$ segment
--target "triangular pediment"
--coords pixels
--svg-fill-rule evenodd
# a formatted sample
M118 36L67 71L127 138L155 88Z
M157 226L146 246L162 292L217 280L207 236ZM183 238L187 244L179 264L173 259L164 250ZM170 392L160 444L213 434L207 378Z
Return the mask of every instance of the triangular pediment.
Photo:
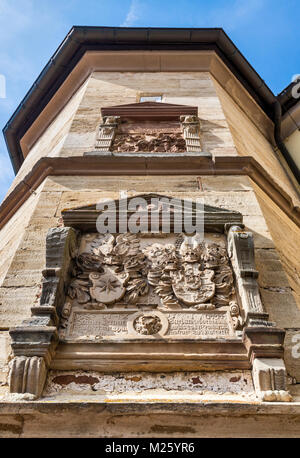
M195 220L196 216L203 221L204 228L208 231L223 232L226 224L233 224L231 223L241 224L243 219L242 215L240 212L212 206L202 203L202 201L195 201L187 199L182 199L154 193L141 194L131 197L114 200L109 200L98 204L94 204L63 210L62 215L63 221L65 226L70 226L82 230L96 230L96 225L97 219L104 211L108 214L114 212L117 219L122 218L128 218L137 211L147 212L151 215L151 211L155 211L162 214L162 212L169 212L171 222L174 221L174 215L179 213L184 214L184 212L189 215Z
M127 118L150 119L154 118L161 119L178 119L182 115L197 115L198 108L194 106L182 105L148 101L149 102L144 102L120 105L105 107L101 108L101 113L103 117L108 116L118 116Z

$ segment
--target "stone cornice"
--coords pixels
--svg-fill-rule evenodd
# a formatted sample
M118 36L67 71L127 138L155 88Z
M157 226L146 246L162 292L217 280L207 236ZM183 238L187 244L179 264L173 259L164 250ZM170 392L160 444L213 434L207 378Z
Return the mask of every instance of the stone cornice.
M164 399L159 400L136 398L129 401L121 397L108 396L98 399L85 396L84 403L82 394L65 400L43 399L32 401L27 398L26 402L17 399L15 394L3 398L0 404L0 422L7 428L2 432L3 437L19 437L24 438L43 437L79 437L100 437L107 436L107 424L110 419L114 418L114 427L111 437L116 437L121 427L126 437L146 437L153 433L152 425L161 424L167 416L169 422L179 426L177 430L175 425L173 430L182 437L186 430L189 435L191 430L194 437L243 437L247 434L253 437L299 437L299 424L300 402L289 403L281 402L272 403L233 397L228 399L224 396L215 395L213 399L194 395L190 401L184 401L179 393L176 398L172 398L169 390ZM180 429L181 424L177 421L181 417L186 429ZM72 418L72 428L69 427ZM132 419L136 420L132 426ZM152 420L146 423L147 418Z
M0 208L0 230L28 198L48 176L93 176L102 175L113 176L130 175L134 176L141 175L197 175L201 176L210 175L220 176L233 175L246 175L254 181L296 225L300 227L300 206L294 203L292 199L256 160L247 156L221 156L213 159L195 154L178 153L174 154L150 153L104 153L100 155L97 151L94 155L85 156L59 157L54 158L48 157L41 158L26 177L19 183L3 202Z
M101 108L102 118L108 116L117 116L131 118L129 119L141 120L145 119L166 120L174 119L179 121L181 115L187 115L198 116L198 107L166 103L148 102L139 102L139 103L120 105L105 107Z
M139 414L143 411L148 415L152 413L162 414L171 412L185 414L189 415L193 413L199 415L203 414L208 415L220 415L224 418L224 414L240 417L246 415L266 415L270 416L283 415L298 415L300 412L300 402L290 403L279 402L277 403L263 403L256 400L252 401L243 400L238 402L235 400L208 400L205 402L181 402L172 401L168 397L167 402L159 401L153 402L141 401L122 402L118 399L114 401L110 400L99 401L89 400L83 403L81 395L80 399L69 400L56 400L46 401L42 399L31 402L29 399L25 404L24 401L12 400L8 398L0 402L0 409L1 414L5 415L18 413L26 415L34 412L38 412L50 414L59 411L63 413L67 411L74 413L80 411L99 413L131 414L135 413ZM57 422L57 417L53 417Z

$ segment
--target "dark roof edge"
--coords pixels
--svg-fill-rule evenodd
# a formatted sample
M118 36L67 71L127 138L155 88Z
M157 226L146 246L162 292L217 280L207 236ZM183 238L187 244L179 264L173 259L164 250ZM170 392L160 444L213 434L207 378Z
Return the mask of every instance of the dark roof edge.
M271 119L273 119L273 105L277 98L221 28L143 28L109 27L74 26L48 62L3 129L3 133L15 172L18 171L24 159L20 144L20 140L76 65L85 52L89 50L148 50L177 50L182 49L197 50L214 49L222 59L256 101Z
M292 82L281 91L277 96L277 98L281 105L283 114L284 114L294 106L298 104L300 100L299 97L295 97L293 94L293 89L294 87L299 85L299 83L300 79ZM300 94L298 87L297 89L297 94Z

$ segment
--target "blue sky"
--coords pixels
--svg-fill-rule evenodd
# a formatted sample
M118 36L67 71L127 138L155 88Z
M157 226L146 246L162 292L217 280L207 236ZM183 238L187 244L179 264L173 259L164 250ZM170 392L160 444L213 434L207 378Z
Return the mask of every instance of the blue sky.
M0 98L0 125L2 129L40 72L73 25L141 27L222 27L275 94L279 92L290 83L293 75L300 73L300 0L175 0L17 0L0 0L0 73L6 77L6 98ZM4 140L1 133L0 144L0 200L1 202L14 177Z

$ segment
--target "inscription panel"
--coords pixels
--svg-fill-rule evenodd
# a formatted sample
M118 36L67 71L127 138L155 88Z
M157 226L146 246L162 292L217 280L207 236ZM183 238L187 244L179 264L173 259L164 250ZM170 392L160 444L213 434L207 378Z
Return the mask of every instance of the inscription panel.
M168 314L169 327L168 331L168 335L192 336L219 337L228 337L232 335L231 329L230 329L226 312L220 312L218 313L180 313Z
M69 336L75 337L90 336L95 336L99 337L112 336L125 335L129 332L127 330L128 314L116 314L96 312L91 313L81 312L74 312L73 316L71 320L71 324L69 332Z
M205 338L233 338L235 334L230 323L227 311L210 311L201 312L177 311L165 313L156 310L144 311L140 310L124 311L83 311L81 310L72 312L65 337L66 340L95 340L99 339L103 340L152 339L172 337L179 339L183 339L190 338L194 339Z

